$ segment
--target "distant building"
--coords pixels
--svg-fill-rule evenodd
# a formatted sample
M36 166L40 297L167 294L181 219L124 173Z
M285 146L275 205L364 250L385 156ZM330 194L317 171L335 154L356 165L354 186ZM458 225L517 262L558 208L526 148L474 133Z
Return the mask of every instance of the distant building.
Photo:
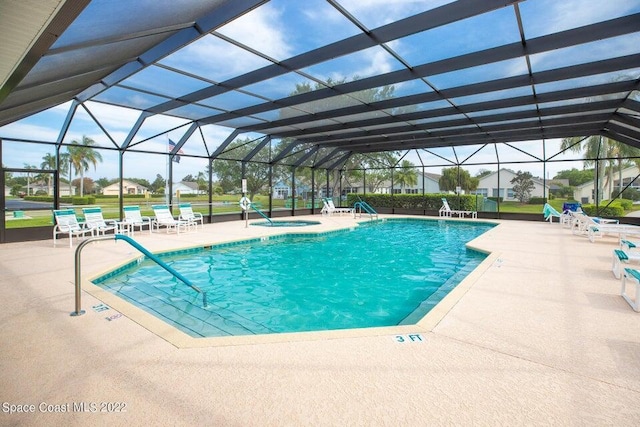
M427 173L417 172L417 180L415 185L411 186L406 186L403 188L396 182L394 183L393 194L429 194L440 193L439 180L442 175L431 173ZM391 191L390 187L387 192L388 193L392 192Z
M514 172L507 169L500 169L500 170L484 176L480 178L478 188L470 193L481 195L485 197L500 197L506 201L514 201L516 200L511 181L518 175ZM544 197L548 194L549 184L545 185L543 181L537 178L532 178L534 186L530 195L532 197Z
M600 200L610 200L612 192L620 190L620 175L622 175L622 186L623 190L627 186L636 190L640 190L640 170L635 165L624 169L620 173L617 169L613 171L613 178L610 185L610 179L609 174L605 174L601 188L603 192L599 197ZM595 203L595 181L592 180L574 188L573 199L584 204L589 203Z
M122 180L123 190L123 194L138 195L144 195L149 191L147 187L128 180ZM102 194L107 195L120 195L120 180L114 183L107 186L102 189Z
M198 189L198 183L189 181L182 181L180 182L176 182L172 183L172 188L174 196L188 194L198 194L202 193Z

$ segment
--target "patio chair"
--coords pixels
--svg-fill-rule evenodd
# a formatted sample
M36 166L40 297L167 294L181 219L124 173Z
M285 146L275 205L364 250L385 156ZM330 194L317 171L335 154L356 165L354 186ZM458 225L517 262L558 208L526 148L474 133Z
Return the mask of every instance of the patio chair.
M152 222L150 217L141 215L141 211L139 206L125 206L123 207L125 218L125 222L129 224L134 232L136 227L142 232L145 226L149 229L150 235L152 231Z
M575 213L574 214L574 223L572 226L572 233L587 236L592 243L597 238L601 238L607 235L616 235L620 241L624 239L628 236L640 236L640 227L635 225L619 224L618 220L605 218L591 217L583 213Z
M54 248L55 246L59 235L64 234L69 236L69 246L71 249L73 242L73 235L78 238L89 235L93 236L93 229L87 228L84 223L79 223L73 209L62 209L60 210L53 210L53 212L56 223L53 228L53 234Z
M198 212L194 212L192 208L191 203L180 203L179 208L180 212L179 219L187 221L197 229L198 221L203 229L203 218L202 214Z
M444 217L451 217L454 215L458 215L459 219L468 215L473 218L477 218L477 211L457 210L452 210L450 207L446 198L441 198L443 204L439 211L439 216Z
M612 271L616 279L620 279L624 272L625 265L632 262L636 263L640 263L640 253L636 252L630 252L620 249L613 249L612 266Z
M340 214L340 215L344 213L351 214L354 212L353 208L335 207L332 198L323 198L323 207L321 211L322 214L331 216L335 213Z
M85 218L86 227L94 230L94 234L98 235L102 234L103 235L108 231L113 231L115 234L118 227L117 225L117 221L113 220L106 220L104 219L102 211L100 207L93 207L91 208L83 208L83 214Z
M188 231L189 226L189 222L184 220L176 220L173 216L168 206L166 205L153 205L152 207L154 211L153 228L158 230L162 227L165 227L168 234L171 230L175 230L178 235L182 231Z
M624 271L620 294L624 299L632 308L635 312L640 312L640 271L630 268L625 268ZM635 301L626 293L626 284L627 278L635 282Z

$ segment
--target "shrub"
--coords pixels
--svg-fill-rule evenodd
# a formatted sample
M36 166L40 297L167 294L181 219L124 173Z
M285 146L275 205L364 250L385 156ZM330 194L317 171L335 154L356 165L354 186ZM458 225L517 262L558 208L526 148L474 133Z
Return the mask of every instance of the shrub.
M543 197L531 197L528 203L531 204L543 204L547 203L547 199Z
M397 194L393 195L385 194L347 194L346 206L352 206L361 199L370 205L375 208L423 209L437 211L442 205L442 198L447 198L450 207L454 210L476 210L476 200L479 206L482 204L482 196L470 195L430 194Z
M582 209L586 214L590 216L611 217L620 217L624 216L624 212L623 208L619 205L613 204L605 208L601 206L599 210L592 204L586 204L582 205Z
M87 205L91 204L88 196L81 197L79 196L74 196L72 199L72 204L75 205ZM95 203L95 198L93 198L93 199Z

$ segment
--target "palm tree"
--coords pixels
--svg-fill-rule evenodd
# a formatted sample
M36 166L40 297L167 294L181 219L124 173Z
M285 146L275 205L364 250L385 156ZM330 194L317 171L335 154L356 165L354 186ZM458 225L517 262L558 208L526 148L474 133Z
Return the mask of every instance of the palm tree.
M89 137L83 136L81 141L75 140L71 141L71 145L67 147L69 154L69 162L73 167L76 175L80 174L80 196L83 197L84 185L84 172L89 170L91 163L95 169L98 162L102 162L102 158L101 154L91 147L95 144L95 141Z
M614 157L617 164L618 176L619 178L618 197L622 198L623 183L622 174L622 170L624 166L624 159L627 159L631 157L636 157L632 160L640 170L640 149L628 145L614 140L610 140L610 154ZM613 190L612 188L613 184L613 163L609 169L609 194L611 194ZM611 160L612 164L615 160Z
M56 167L56 159L54 155L48 153L43 157L43 161L40 165L41 169L47 169L54 170ZM47 195L51 195L51 182L52 178L51 174L44 174L47 181Z
M400 184L402 188L403 194L406 186L413 186L417 184L417 173L414 166L411 162L407 160L403 160L401 164L399 169L395 173L395 181Z
M71 195L71 177L69 159L70 156L68 152L59 154L59 186L61 183L60 177L64 176L68 177L69 195Z
M603 198L604 190L603 186L605 172L608 176L608 192L606 198L610 197L613 191L613 174L616 167L619 175L619 194L623 187L622 171L625 157L640 157L640 150L636 148L609 138L597 136L592 136L587 138L581 137L566 138L562 140L561 150L569 149L570 151L577 152L584 150L584 162L585 166L597 165L598 174L597 178L599 185L599 200ZM640 159L634 159L635 164L640 168ZM600 160L600 158L605 158L609 160Z
M27 190L26 195L29 196L31 195L30 187L30 183L31 177L32 176L31 172L27 172ZM33 165L30 165L26 163L24 165L24 169L28 169L29 170L33 169L37 169L37 167Z
M596 178L598 187L595 203L598 205L603 193L603 180L606 167L606 160L599 160L603 157L608 157L608 143L609 139L598 136L592 136L588 137L572 137L563 139L561 145L561 151L568 150L575 152L579 152L583 151L584 165L587 167L594 165L596 168L597 174Z

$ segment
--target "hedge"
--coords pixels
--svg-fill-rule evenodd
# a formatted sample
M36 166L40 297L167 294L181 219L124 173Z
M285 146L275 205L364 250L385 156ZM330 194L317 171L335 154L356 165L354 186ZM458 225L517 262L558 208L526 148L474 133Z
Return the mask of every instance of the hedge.
M607 207L602 207L598 210L595 205L591 204L582 205L582 209L586 214L590 216L611 217L620 217L624 216L624 209L618 204L612 204Z
M397 194L393 195L385 194L368 194L364 195L358 194L348 194L346 202L348 206L352 206L361 199L374 208L420 209L438 211L442 205L442 198L446 198L451 209L454 210L476 210L476 199L479 206L483 203L483 197L474 195L427 194L423 195L419 194Z

